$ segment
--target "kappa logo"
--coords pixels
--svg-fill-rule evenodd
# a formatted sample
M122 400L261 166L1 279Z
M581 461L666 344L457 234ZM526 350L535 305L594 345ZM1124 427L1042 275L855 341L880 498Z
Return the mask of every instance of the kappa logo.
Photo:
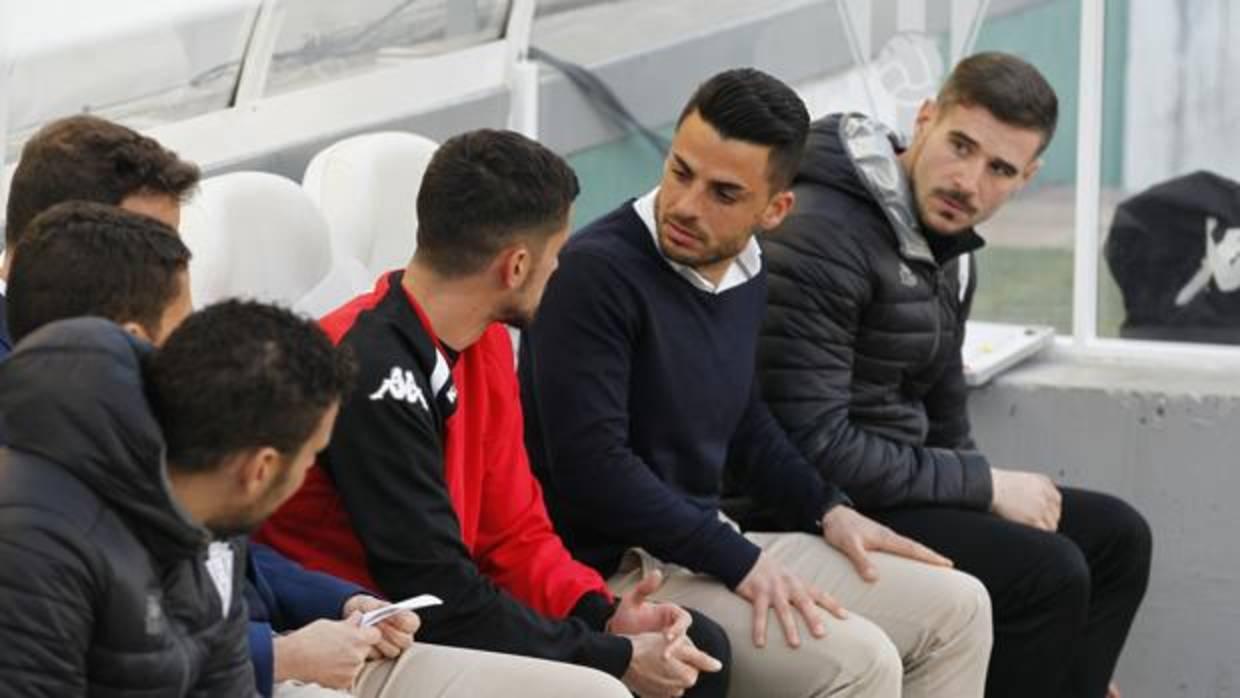
M419 405L425 410L429 411L429 406L422 391L416 380L412 371L404 370L398 367L393 367L389 375L377 390L369 396L370 400L375 401L390 397L397 400L404 401L412 405Z
M899 268L899 275L901 284L907 287L916 287L918 284L918 279L912 270L902 261Z

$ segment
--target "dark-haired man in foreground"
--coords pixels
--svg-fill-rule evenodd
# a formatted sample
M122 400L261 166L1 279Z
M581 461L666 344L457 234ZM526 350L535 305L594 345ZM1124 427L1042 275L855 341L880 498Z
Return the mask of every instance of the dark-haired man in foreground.
M254 695L255 685L246 642L245 567L242 546L225 540L250 528L283 499L329 436L337 404L351 376L351 365L314 326L276 309L234 304L204 312L189 328L184 324L155 357L139 335L161 336L180 320L187 250L167 227L152 219L100 204L68 203L44 213L31 225L28 252L15 265L18 299L31 289L22 265L39 265L60 241L108 240L122 260L107 271L122 280L150 282L141 292L125 282L111 289L134 304L100 301L101 312L120 315L126 328L100 318L76 318L39 326L38 313L54 321L64 306L44 303L19 310L18 332L32 331L0 368L0 415L6 446L0 453L0 580L1 643L5 648L0 695L51 696L129 692L176 696ZM205 417L214 427L200 426L187 437L184 423ZM194 396L168 397L184 384L193 385Z
M1121 500L1103 494L1055 485L1044 475L996 468L975 448L970 434L960 343L976 285L972 253L984 243L975 230L1034 176L1057 123L1057 100L1052 88L1033 66L1009 54L983 53L964 60L951 73L936 99L921 106L912 143L903 149L884 126L859 114L832 115L813 124L807 153L795 180L796 209L767 240L764 250L771 277L769 305L759 350L760 381L774 413L809 461L846 491L858 506L898 531L942 551L988 587L994 607L995 639L987 696L1102 698L1148 581L1151 531L1141 516Z
M9 292L0 308L0 344L19 340L39 327L59 319L93 315L113 320L136 336L158 346L191 311L188 272L189 251L177 237L180 201L194 190L199 171L154 141L123 126L92 116L75 116L49 123L27 142L13 181L14 194L8 201L10 227L4 267ZM270 696L274 685L294 679L348 686L371 645L360 640L363 634L318 622L334 615L342 621L341 608L383 604L357 586L305 571L262 546L250 546L246 568L251 619L249 645L259 691ZM415 626L410 613L384 624L386 633L406 637L410 634L391 626ZM397 646L385 642L386 655L399 655ZM36 226L44 211L63 208ZM106 203L143 218L127 218ZM94 207L70 202L95 202ZM15 254L20 247L27 259Z
M990 647L989 603L983 588L969 576L945 568L947 560L855 512L845 496L807 464L774 421L755 388L754 355L766 297L766 277L754 235L778 225L795 202L788 189L810 125L805 106L789 87L760 71L745 69L722 72L701 85L681 114L659 188L590 224L567 245L520 359L532 453L558 527L574 553L603 572L614 590L625 591L646 571L661 570L668 580L655 596L698 608L721 624L730 635L734 659L732 696L980 696ZM742 533L720 516L720 479L728 458L747 466L746 489L756 498L777 506L794 534ZM767 639L771 614L783 637Z
M133 130L98 117L83 115L57 120L42 128L27 142L14 177L8 207L10 227L3 271L10 285L0 309L0 348L21 338L43 325L59 319L95 314L123 325L130 333L158 346L189 313L188 250L177 237L181 201L194 190L199 176L197 167ZM270 696L275 686L296 681L347 687L364 664L364 658L376 645L389 657L398 656L417 624L413 614L399 615L381 626L387 637L383 643L366 642L371 633L345 629L343 619L353 610L369 610L384 603L353 584L305 571L264 546L250 546L246 569L250 616L249 646L259 691ZM82 206L76 201L110 205L144 218L128 218L106 206ZM38 226L33 223L57 207L65 207ZM17 249L25 250L26 259L18 259Z
M672 605L645 601L658 580L651 577L617 603L597 572L571 558L548 521L540 489L529 469L523 438L523 421L509 335L502 323L524 326L534 313L568 232L571 205L578 192L576 176L561 158L535 142L512 132L479 130L448 139L431 159L417 195L419 229L416 252L406 268L382 276L374 289L323 318L323 325L336 341L355 350L361 365L359 386L344 403L332 443L300 492L263 529L263 539L294 559L399 598L427 592L443 598L445 604L424 610L421 637L430 642L524 655L595 668L617 677L642 696L722 695L726 687L727 640L714 624Z
M371 628L358 627L356 614L389 605L356 584L306 570L262 545L250 544L244 593L249 611L249 652L259 692L284 698L323 698L350 694L364 698L400 698L414 695L471 696L492 694L513 682L540 696L572 696L599 692L601 675L579 669L578 674L545 671L545 663L502 655L411 643L419 621L414 613L400 613ZM72 202L52 207L32 224L11 269L12 295L8 309L17 341L56 320L93 314L113 321L135 336L160 346L189 314L188 251L173 230L155 220L106 205ZM245 366L242 356L232 355L231 368L242 381L247 370L263 370L262 353L254 353L252 367ZM213 441L213 420L196 415L184 419L204 421L188 442ZM219 350L232 347L221 333L221 346L199 347L205 356L227 365ZM236 313L239 324L229 332L247 332L246 316L271 311L255 309ZM185 396L164 398L164 405L180 404ZM158 417L174 424L176 409ZM241 415L260 424L265 415ZM253 347L243 342L234 351L249 352ZM234 497L219 496L221 504ZM181 492L194 490L190 483Z

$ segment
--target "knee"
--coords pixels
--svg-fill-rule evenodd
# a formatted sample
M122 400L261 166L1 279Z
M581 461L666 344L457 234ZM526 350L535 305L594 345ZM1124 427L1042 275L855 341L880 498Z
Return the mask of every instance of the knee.
M992 607L990 596L984 585L973 576L958 572L952 574L957 580L953 601L954 615L958 620L959 634L968 644L989 649L993 641L993 630Z
M856 671L857 685L874 687L876 695L883 695L882 686L900 686L903 681L903 662L898 647L884 634L879 634L878 638L870 642Z
M610 675L603 672L583 667L574 667L582 670L574 673L572 679L563 683L556 694L565 698L575 698L579 696L598 696L604 698L632 698L633 694L621 681Z
M1116 564L1126 572L1125 577L1144 586L1148 578L1152 555L1152 531L1146 519L1133 507L1122 500L1114 498L1106 513L1112 532L1111 539L1112 557Z
M1036 593L1064 613L1083 618L1089 603L1091 584L1091 569L1083 553L1077 545L1063 536L1047 535L1039 555L1039 573L1036 577Z

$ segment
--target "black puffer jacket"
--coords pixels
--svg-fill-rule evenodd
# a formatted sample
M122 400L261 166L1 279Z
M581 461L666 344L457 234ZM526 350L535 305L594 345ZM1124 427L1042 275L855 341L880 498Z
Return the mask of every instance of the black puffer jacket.
M146 349L116 326L99 319L75 319L49 325L28 338L0 367L0 419L7 444L0 456L0 696L154 696L253 697L255 686L246 645L248 622L242 594L246 583L240 545L216 544L232 564L228 611L205 565L209 542L207 533L180 513L165 482L162 436L144 398L139 357Z
M793 214L765 239L764 252L771 287L759 352L759 377L767 403L806 457L865 510L929 504L988 508L992 493L988 462L971 447L960 351L964 325L973 293L972 252L983 243L972 230L950 237L924 233L916 215L908 180L897 158L897 144L886 129L866 116L832 115L814 123L808 146L794 189L797 197Z

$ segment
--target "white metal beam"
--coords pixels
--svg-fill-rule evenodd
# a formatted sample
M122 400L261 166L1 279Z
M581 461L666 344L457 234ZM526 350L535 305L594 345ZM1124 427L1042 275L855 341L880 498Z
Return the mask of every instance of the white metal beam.
M510 94L508 128L534 139L538 137L539 107L539 69L537 63L529 60L528 54L535 10L535 0L513 0L510 8L504 39L508 47L508 83Z
M1098 283L1100 240L1099 231L1099 205L1101 189L1102 121L1105 29L1105 3L1101 0L1080 2L1080 62L1079 66L1076 185L1073 303L1073 337L1077 346L1086 346L1097 338L1098 314Z
M284 13L283 9L279 7L281 0L262 0L257 13L240 70L233 105L241 105L256 101L264 95L277 40Z

